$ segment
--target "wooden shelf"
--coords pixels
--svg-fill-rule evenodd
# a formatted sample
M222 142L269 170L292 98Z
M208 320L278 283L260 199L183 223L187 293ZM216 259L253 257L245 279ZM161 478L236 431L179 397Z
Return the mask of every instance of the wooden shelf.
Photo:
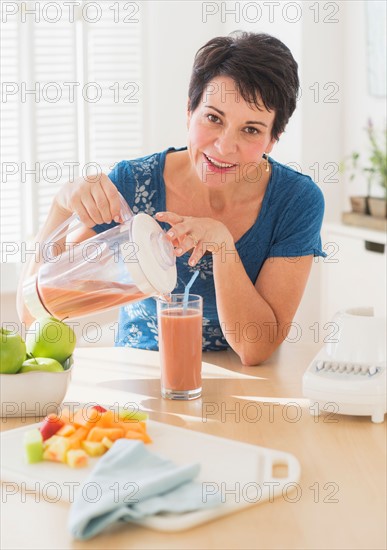
M368 215L361 214L350 212L343 212L342 215L342 222L347 225L366 228L368 229L386 232L387 230L387 219L373 217Z

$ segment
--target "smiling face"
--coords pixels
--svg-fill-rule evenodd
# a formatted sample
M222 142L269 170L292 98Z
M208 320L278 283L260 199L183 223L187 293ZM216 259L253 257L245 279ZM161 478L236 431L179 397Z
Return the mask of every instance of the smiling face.
M271 132L275 115L275 111L267 111L260 101L261 110L257 109L254 104L247 103L239 93L235 81L228 77L217 77L206 86L201 102L194 112L188 112L188 149L192 164L201 181L207 186L215 188L234 183L259 181L263 170L262 155L271 151L275 141L271 136Z

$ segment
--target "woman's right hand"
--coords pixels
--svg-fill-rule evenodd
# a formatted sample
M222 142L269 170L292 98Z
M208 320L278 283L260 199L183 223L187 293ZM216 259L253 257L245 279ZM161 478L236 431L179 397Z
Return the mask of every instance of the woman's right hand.
M62 186L54 198L54 202L59 210L63 212L69 216L76 213L83 224L90 228L103 223L111 223L113 219L116 223L121 221L120 210L121 210L119 194L116 187L106 174L102 173L100 174L84 177L79 177L62 185Z

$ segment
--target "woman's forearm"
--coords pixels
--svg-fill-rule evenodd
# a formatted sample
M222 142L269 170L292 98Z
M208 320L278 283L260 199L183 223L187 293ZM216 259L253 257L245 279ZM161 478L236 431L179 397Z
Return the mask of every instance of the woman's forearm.
M224 243L221 251L213 256L213 270L218 314L220 323L224 336L231 347L240 357L243 364L248 365L256 365L268 358L280 342L278 338L278 325L274 312L270 306L257 291L247 274L232 239L228 243Z
M181 256L195 244L188 263L192 266L196 265L207 251L212 252L213 256L213 271L217 310L222 331L228 343L240 357L242 362L247 365L256 365L268 358L283 339L279 334L277 319L273 310L251 282L235 247L233 236L225 224L212 218L197 218L181 215L171 212L157 212L156 217L160 220L165 221L172 226L166 235L174 245L177 241L180 246L175 249L177 255Z

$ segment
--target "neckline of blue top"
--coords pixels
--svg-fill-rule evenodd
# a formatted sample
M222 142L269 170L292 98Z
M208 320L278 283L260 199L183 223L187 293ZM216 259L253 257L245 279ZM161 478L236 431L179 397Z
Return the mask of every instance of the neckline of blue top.
M235 247L238 249L249 244L250 238L256 240L255 229L261 222L265 216L268 209L273 186L273 182L275 178L276 168L276 163L269 157L267 157L272 169L267 187L265 192L260 210L254 223L235 243ZM164 173L165 163L167 154L172 151L176 152L180 151L187 150L186 146L178 148L170 147L161 153L160 164L159 162L160 177L162 184L162 196L160 197L161 211L166 211L166 199Z

